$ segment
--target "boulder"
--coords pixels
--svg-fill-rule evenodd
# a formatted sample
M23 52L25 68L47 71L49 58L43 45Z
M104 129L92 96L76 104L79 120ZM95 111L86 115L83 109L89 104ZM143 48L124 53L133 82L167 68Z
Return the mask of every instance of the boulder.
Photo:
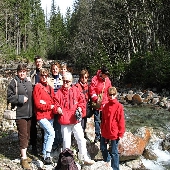
M138 94L134 94L132 98L132 103L135 104L142 104L143 102L143 101L140 95Z
M121 161L136 159L141 155L142 155L145 148L146 147L148 142L150 138L150 133L149 129L145 129L144 131L143 129L143 134L141 134L141 136L134 135L130 132L125 132L124 136L123 137L119 142L119 146L120 160Z

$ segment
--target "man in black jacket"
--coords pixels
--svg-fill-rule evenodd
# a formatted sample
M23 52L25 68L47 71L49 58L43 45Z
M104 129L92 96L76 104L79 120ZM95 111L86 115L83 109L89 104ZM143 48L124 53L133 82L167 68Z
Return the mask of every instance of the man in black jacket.
M32 145L32 153L35 155L37 155L37 122L35 113L34 112L32 119L31 125L30 138L30 145ZM43 64L43 58L42 60L41 56L36 56L34 59L35 64L36 68L36 69L31 71L30 74L30 80L33 85L33 86L38 83L39 83L40 79L39 72L40 74L40 69L42 68ZM41 130L42 134L42 141L43 139L44 133L42 128ZM43 144L43 141L42 142Z

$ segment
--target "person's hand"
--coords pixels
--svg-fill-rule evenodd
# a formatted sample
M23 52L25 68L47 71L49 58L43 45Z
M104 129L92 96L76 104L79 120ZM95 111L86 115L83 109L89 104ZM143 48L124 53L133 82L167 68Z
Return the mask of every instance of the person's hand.
M25 104L28 100L28 99L25 95L24 97L24 102Z
M59 114L63 114L62 109L59 107L57 110L57 111Z
M94 96L92 99L93 102L96 102L98 98L97 96Z
M51 105L51 109L55 108L54 107L54 105Z
M82 111L81 107L76 108L80 111L78 112L82 112Z

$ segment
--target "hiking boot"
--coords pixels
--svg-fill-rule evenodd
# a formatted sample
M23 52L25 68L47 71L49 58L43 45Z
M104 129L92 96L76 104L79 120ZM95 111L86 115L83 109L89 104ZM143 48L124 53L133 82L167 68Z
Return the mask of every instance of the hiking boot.
M28 170L32 170L32 169L29 164L27 159L21 159L21 162L20 163L23 169Z
M91 165L95 163L95 161L90 159L86 159L85 161L84 159L84 165Z
M44 165L48 165L53 164L53 163L50 157L46 157L44 161Z
M28 157L27 158L28 163L31 163L32 161L32 159Z

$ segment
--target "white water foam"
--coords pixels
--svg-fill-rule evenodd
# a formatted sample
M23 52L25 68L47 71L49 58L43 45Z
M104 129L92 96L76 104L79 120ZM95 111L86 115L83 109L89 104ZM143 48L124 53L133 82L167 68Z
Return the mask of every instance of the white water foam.
M152 170L165 170L165 168L157 162L149 160L143 159L142 160L143 165L147 168L145 169Z
M170 153L168 151L164 151L159 148L161 147L159 147L162 140L158 138L157 137L157 141L154 142L154 145L151 145L153 146L149 149L153 149L152 150L155 154L157 156L157 160L156 161L150 160L142 159L142 162L147 169L152 170L167 170L164 167L164 165L166 165L170 164Z

